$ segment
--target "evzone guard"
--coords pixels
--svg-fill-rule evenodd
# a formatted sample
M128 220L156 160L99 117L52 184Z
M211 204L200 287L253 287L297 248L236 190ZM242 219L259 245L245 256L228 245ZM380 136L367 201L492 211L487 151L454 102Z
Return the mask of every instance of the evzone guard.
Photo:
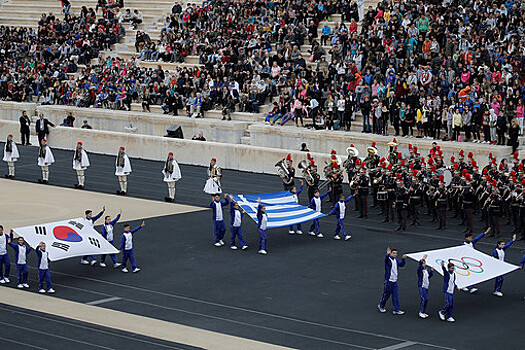
M9 134L7 138L6 142L4 146L4 152L3 161L7 163L8 167L8 174L5 175L5 178L11 179L15 177L15 163L20 157L16 143L13 140L13 135Z
M216 165L216 158L212 158L209 166L207 169L208 178L205 184L203 191L208 194L213 195L222 193L222 189L220 181L222 177L222 169Z
M78 142L74 153L73 160L73 169L76 171L78 183L73 186L78 189L83 189L85 185L85 172L90 165L89 159L87 153L83 148L82 142Z
M128 175L131 174L132 170L131 164L128 156L125 151L125 147L121 146L117 155L116 159L115 168L116 166L115 174L118 178L120 189L116 193L120 195L126 195L127 193L128 179Z
M168 196L164 198L166 202L174 202L175 194L175 182L181 179L181 172L178 164L174 158L173 153L169 152L168 156L165 162L164 167L162 171L164 177L163 181L167 183L168 189Z
M50 147L46 144L46 139L42 139L40 145L37 163L41 168L42 174L42 179L38 179L39 183L47 184L49 181L49 168L55 161L53 154Z

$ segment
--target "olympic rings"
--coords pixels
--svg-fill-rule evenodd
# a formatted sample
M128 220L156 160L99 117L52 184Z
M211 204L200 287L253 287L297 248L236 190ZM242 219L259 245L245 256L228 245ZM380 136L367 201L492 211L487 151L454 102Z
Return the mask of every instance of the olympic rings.
M463 257L458 260L453 258L448 259L448 262L453 264L456 273L461 276L468 276L472 273L483 273L484 269L481 267L483 264L480 260L470 257ZM440 265L444 260L440 259L435 259L436 263ZM472 268L478 269L474 271Z

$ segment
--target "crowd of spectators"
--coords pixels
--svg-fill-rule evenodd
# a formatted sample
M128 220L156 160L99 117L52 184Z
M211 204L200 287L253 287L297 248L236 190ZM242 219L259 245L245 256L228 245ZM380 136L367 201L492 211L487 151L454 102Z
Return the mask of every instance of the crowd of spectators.
M227 1L212 0L199 5L191 4L184 8L176 3L165 21L158 40L152 40L148 33L138 31L136 37L137 58L126 61L115 58L103 59L98 66L88 66L76 80L53 84L54 96L51 102L84 106L129 109L132 102L139 102L147 112L153 104L161 105L167 114L186 108L188 116L199 117L208 109L221 109L226 120L233 111L258 112L261 105L274 104L266 119L269 124L283 124L291 120L298 126L327 129L351 130L357 115L362 119L362 132L403 136L517 145L518 136L523 134L525 84L525 4L518 1L430 0L382 1L374 8L363 9L363 2L327 0L263 1L259 0ZM25 91L17 94L17 99L31 99L34 92L26 92L27 82L35 80L31 62L38 63L38 74L50 80L65 70L60 47L65 42L82 52L71 38L80 36L104 50L112 40L98 33L120 33L122 14L103 8L116 16L105 15L98 19L95 11L88 10L70 19L45 21L64 35L53 42L58 50L50 51L22 43L41 42L40 33L9 34L9 30L1 29L16 40L2 40L10 71L2 70L2 88L7 80L10 87L0 89L2 99L20 87ZM140 68L140 61L184 62L188 56L197 56L200 64L193 67L186 65L171 70L155 69ZM97 24L102 20L106 24L101 30Z

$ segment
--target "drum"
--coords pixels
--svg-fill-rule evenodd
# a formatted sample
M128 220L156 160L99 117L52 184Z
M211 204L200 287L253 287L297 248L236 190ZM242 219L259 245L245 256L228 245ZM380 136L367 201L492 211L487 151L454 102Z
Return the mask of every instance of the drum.
M378 191L377 194L377 200L380 201L387 201L388 197L388 192L386 191Z

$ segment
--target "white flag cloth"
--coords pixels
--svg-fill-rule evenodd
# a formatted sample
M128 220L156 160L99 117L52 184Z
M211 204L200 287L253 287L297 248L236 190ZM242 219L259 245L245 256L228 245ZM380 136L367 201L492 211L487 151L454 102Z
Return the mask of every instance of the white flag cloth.
M483 253L469 246L463 245L461 246L453 247L435 250L406 254L410 258L419 261L426 254L427 256L426 261L427 265L434 268L438 273L442 275L441 261L445 261L445 266L450 262L454 264L457 278L456 285L461 288L477 284L511 272L520 267L499 260L489 255Z
M118 250L88 224L84 218L78 218L67 220L18 228L13 229L15 233L22 237L35 249L40 242L46 243L46 249L49 253L49 260L54 261L80 256L104 254L117 254Z

